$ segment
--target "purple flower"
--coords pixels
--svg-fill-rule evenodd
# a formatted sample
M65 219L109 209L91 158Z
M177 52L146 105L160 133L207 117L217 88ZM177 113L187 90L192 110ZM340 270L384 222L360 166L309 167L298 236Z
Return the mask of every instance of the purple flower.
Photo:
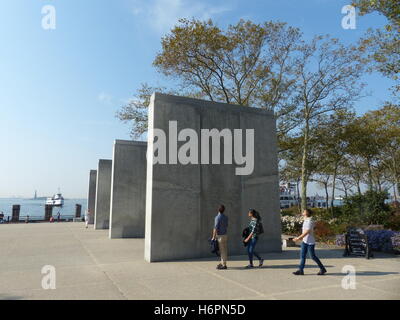
M400 232L397 232L389 230L366 230L365 232L367 236L369 245L371 249L376 251L391 252L395 250L400 250ZM336 245L341 246L345 246L345 234L341 234L336 236Z

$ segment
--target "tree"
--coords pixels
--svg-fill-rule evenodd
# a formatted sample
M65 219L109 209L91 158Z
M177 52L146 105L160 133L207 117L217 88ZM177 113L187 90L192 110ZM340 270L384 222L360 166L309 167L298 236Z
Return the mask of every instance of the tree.
M359 155L354 147L350 144L348 152L346 156L346 160L347 168L343 168L342 173L347 176L351 178L356 189L358 195L361 195L361 185L366 175L367 169L364 159ZM356 141L353 139L350 141Z
M383 224L387 222L390 215L390 209L389 205L384 202L388 199L388 192L366 191L365 193L360 195L358 194L352 196L345 199L344 203L343 210L344 215L350 218L351 222L358 224Z
M377 157L379 163L380 175L384 176L384 170L386 170L389 181L396 185L398 194L400 194L400 106L398 105L387 103L382 108L366 113L363 118L366 123L373 129L373 136L379 150Z
M348 163L346 157L342 166L339 171L338 177L337 178L341 184L341 188L339 185L337 189L343 192L344 192L344 197L347 198L355 184L349 173Z
M377 12L384 15L393 24L399 26L400 24L400 6L398 0L353 0L353 6L359 8L361 16L362 15L373 12Z
M330 181L331 175L331 170L327 167L323 168L321 169L323 170L318 170L318 171L317 175L312 178L312 181L323 187L325 192L325 200L327 210L329 207L329 196L328 189Z
M400 85L397 81L399 80L400 66L400 5L398 0L354 0L353 5L359 8L361 16L372 12L377 12L383 15L387 18L389 23L382 29L373 30L369 29L366 36L360 40L360 49L369 52L369 61L373 61L373 68L384 75L396 81L397 83L392 89L395 96L397 95L400 90Z
M148 107L150 102L150 98L153 92L167 92L166 88L162 87L152 87L145 83L142 83L140 88L136 92L133 99L129 100L127 104L122 107L116 114L116 117L125 123L129 122L132 124L130 133L131 137L136 139L141 137L145 133L147 132L148 124ZM171 93L173 91L168 91Z
M359 117L352 122L349 126L349 136L348 134L349 145L348 150L350 166L352 166L355 171L355 178L358 179L357 183L364 182L367 184L369 190L371 191L374 189L373 174L372 176L373 165L376 160L379 153L379 145L373 133L374 129L371 122L366 121L365 117Z
M338 40L328 37L319 36L314 38L310 43L304 43L296 60L296 73L298 81L294 87L294 104L297 109L288 116L288 121L296 123L300 128L300 131L293 134L303 136L302 151L301 175L302 203L302 209L306 208L307 204L306 200L307 186L311 173L307 169L310 156L311 147L310 142L313 132L318 126L322 117L327 114L341 110L349 109L352 105L360 96L363 86L360 82L360 78L363 73L364 68L357 48L340 44Z
M179 24L172 29L169 34L162 38L162 50L157 55L153 64L158 71L179 84L174 93L180 95L267 109L275 111L277 116L288 114L293 110L294 106L290 104L290 97L295 80L294 67L294 54L301 42L301 34L299 30L280 22L266 22L262 24L241 20L235 25L231 25L225 30L220 29L210 20L206 21L181 19ZM159 88L142 85L134 97L116 116L123 121L133 121L131 136L138 137L146 131L146 112L147 104L151 91ZM292 129L292 122L278 122L279 136Z
M182 87L198 93L209 100L263 108L274 110L285 105L280 104L290 92L290 88L294 83L292 72L293 64L292 53L296 50L301 38L300 30L288 26L284 23L266 22L262 24L241 20L235 25L230 25L225 32L216 26L211 20L205 21L181 19L179 25L173 28L169 34L162 38L162 51L155 57L154 66L164 75L178 79Z
M320 155L322 167L319 171L319 175L331 177L326 180L322 179L327 194L327 188L331 179L331 205L332 213L333 216L335 192L337 188L336 184L338 176L345 162L345 157L347 153L348 145L347 134L348 136L348 125L354 121L355 115L354 113L339 109L339 110L331 114L321 121L315 130L318 143L318 148Z
M383 75L395 81L395 85L392 87L392 91L395 97L397 96L400 90L399 78L400 72L400 36L399 31L378 29L376 30L369 30L368 36L360 40L360 49L365 51L368 55L366 62L370 62L371 66L370 71L376 70Z
M302 161L301 154L303 140L303 136L285 136L278 141L281 149L282 150L279 154L281 166L280 171L280 179L288 182L292 181L296 181L297 187L297 200L300 201L301 197L299 190L299 182L301 182L301 159ZM312 161L310 152L309 160L307 163L307 172L314 172L315 168L316 162Z

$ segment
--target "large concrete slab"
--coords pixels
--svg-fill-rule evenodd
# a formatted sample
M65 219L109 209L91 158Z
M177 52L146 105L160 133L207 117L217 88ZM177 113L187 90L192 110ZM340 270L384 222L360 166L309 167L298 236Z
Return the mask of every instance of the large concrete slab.
M145 214L146 192L146 160L147 142L116 140L114 144L112 166L111 192L110 219L109 238L137 238L144 237L145 231Z
M214 300L235 299L371 299L400 299L400 256L376 253L373 259L367 260L361 257L342 257L343 249L317 248L317 253L328 269L328 274L322 277L316 275L318 268L312 261L308 261L304 277L296 277L290 273L296 269L299 262L299 248L287 248L281 253L264 253L265 262L264 267L248 270L243 267L248 263L245 255L231 257L228 270L215 270L217 258L210 258L149 264L143 260L144 239L117 239L110 241L107 237L108 230L85 229L84 223L66 223L0 224L0 243L11 244L0 246L0 254L2 258L0 266L0 299L20 299L24 300L49 299L74 300L91 299L169 299L178 300L197 299ZM41 271L44 265L51 265L55 267L56 275L56 290L44 290L41 284L44 276ZM342 272L342 268L347 265L355 266L356 274L356 289L344 289L341 284L346 274Z
M108 229L109 227L110 208L111 186L112 160L108 160L100 159L98 165L96 187L95 217L94 220L94 229Z
M281 229L279 207L277 144L275 119L272 112L264 110L160 94L156 93L152 97L149 109L148 163L147 170L145 258L148 262L203 257L210 256L208 243L217 209L220 203L225 204L229 222L228 242L229 254L234 255L243 251L243 245L240 240L242 231L248 224L248 208L254 208L260 212L263 218L265 234L260 237L257 249L264 252L281 250ZM155 157L155 147L153 129L162 129L166 134L167 151L174 140L173 132L168 137L170 121L176 121L178 134L182 129L191 128L199 138L199 149L201 129L229 129L231 133L236 129L243 129L243 138L241 143L234 143L234 147L241 146L246 151L245 129L254 129L254 171L249 175L237 175L235 162L231 157L232 164L186 164L152 164ZM220 149L224 151L226 140L221 139ZM186 141L177 142L178 150ZM169 155L168 163L174 160L174 156ZM209 150L211 163L211 150Z
M94 224L95 209L96 197L96 190L97 174L97 170L90 170L89 177L89 184L88 193L87 208L90 212L89 219L89 224Z

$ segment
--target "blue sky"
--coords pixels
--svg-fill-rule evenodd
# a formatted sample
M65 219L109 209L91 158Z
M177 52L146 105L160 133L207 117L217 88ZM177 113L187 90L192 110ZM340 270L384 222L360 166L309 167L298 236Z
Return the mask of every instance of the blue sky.
M301 29L307 39L316 34L330 34L347 43L354 42L370 27L379 27L385 24L385 18L376 14L357 18L357 30L344 30L341 26L341 8L352 1L328 0L196 1L176 0L1 0L0 9L0 197L29 196L37 189L40 195L51 195L59 186L66 197L86 197L89 170L96 167L98 158L111 158L113 141L117 139L129 139L129 127L119 122L115 117L115 113L132 95L142 81L154 85L168 85L167 79L157 73L151 65L155 55L160 49L160 38L182 17L212 18L222 27L244 18L259 22L270 20L286 22ZM390 81L378 75L364 77L372 96L362 99L357 105L357 111L361 113L374 108L389 97L388 89L391 85ZM56 30L45 30L41 27L42 9L46 5L53 5L56 10Z

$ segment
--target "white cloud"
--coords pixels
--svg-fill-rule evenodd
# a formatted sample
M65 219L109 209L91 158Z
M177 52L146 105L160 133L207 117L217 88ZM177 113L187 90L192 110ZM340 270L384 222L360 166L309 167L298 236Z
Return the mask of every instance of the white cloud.
M112 96L110 94L103 92L101 92L98 96L98 101L104 104L108 104L108 105L112 103Z
M225 5L212 5L196 0L134 0L134 6L132 10L133 14L142 21L147 21L151 28L157 32L162 33L166 33L182 18L186 18L190 19L194 17L203 20L211 18L219 14L227 12L233 9Z

